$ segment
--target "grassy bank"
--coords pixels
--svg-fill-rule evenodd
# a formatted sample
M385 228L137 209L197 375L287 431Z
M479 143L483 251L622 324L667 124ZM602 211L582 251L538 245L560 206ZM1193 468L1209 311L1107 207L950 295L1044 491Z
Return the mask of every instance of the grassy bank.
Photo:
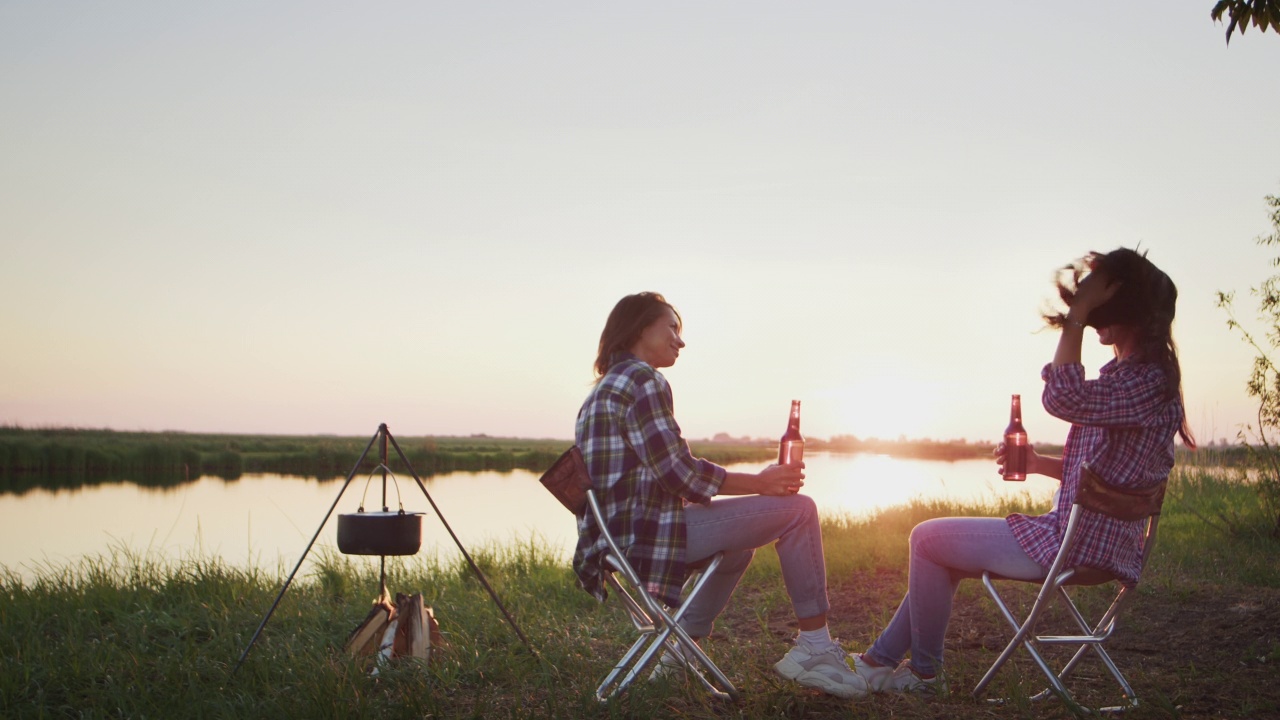
M948 637L948 663L956 693L934 701L882 695L851 703L804 690L773 675L770 667L788 647L794 626L772 550L760 552L706 647L744 692L738 704L717 704L681 684L644 684L607 707L594 702L593 688L625 647L630 627L613 601L603 606L575 587L570 570L531 541L473 553L542 657L532 657L514 636L461 559L414 557L387 561L391 591L422 591L435 610L451 646L428 667L400 664L375 678L339 651L346 635L363 617L377 588L377 567L343 556L326 556L311 576L295 581L241 670L230 672L284 580L278 571L242 570L205 557L165 563L119 550L72 567L47 569L30 581L8 574L0 583L0 717L365 718L480 717L702 717L1006 718L1066 716L1060 705L989 707L966 694L1004 642L1005 629L974 583L963 584ZM1273 682L1280 655L1280 573L1276 543L1263 534L1223 535L1200 518L1228 505L1247 520L1256 497L1249 487L1194 471L1177 475L1171 487L1160 543L1130 622L1123 626L1115 654L1146 704L1128 717L1273 717L1280 713L1280 691ZM1035 508L1018 506L959 506L940 502L899 507L866 522L830 517L825 522L833 630L851 649L865 648L893 611L905 587L906 536L914 524L929 517L954 514L990 515ZM1020 663L997 680L1001 690L1038 689L1028 664ZM1097 671L1083 672L1086 698L1105 685L1086 681Z
M232 480L246 473L268 473L323 478L346 477L369 444L370 437L234 435L70 429L29 429L0 426L0 492L22 492L36 487L63 488L108 481L125 480L148 486L172 486L207 474ZM478 437L449 437L395 436L413 469L423 477L458 471L545 470L571 442L567 440ZM722 464L772 458L774 449L742 444L705 443L693 445L697 454ZM369 472L376 465L380 449L373 447L359 472ZM393 470L404 471L393 448L388 449Z

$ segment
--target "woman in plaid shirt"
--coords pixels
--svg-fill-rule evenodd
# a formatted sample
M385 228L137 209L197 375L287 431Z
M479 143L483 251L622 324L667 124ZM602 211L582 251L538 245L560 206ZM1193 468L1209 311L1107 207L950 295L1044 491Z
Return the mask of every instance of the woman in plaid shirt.
M1173 466L1175 434L1193 449L1196 445L1184 418L1179 361L1171 333L1177 294L1174 283L1142 254L1123 248L1104 255L1093 254L1068 268L1069 276L1059 280L1059 294L1070 310L1044 316L1049 326L1062 329L1054 360L1043 368L1043 405L1050 414L1071 423L1062 457L1041 456L1028 449L1028 471L1061 480L1052 511L1037 517L1017 513L1005 518L938 518L921 523L912 531L908 591L892 620L867 652L854 656L854 667L875 691L930 691L946 688L937 678L942 669L943 644L954 592L961 578L979 578L984 570L1015 579L1043 580L1060 546L1084 463L1115 486L1145 487L1164 482ZM1085 512L1069 565L1083 565L1109 571L1123 582L1136 583L1140 569L1142 523L1121 521ZM1085 326L1095 327L1100 342L1114 348L1115 358L1101 368L1098 379L1087 380L1080 356ZM1003 472L1004 446L996 448L997 462Z
M624 297L612 310L601 336L595 366L597 381L578 414L576 436L610 533L644 583L646 591L672 608L678 606L687 566L723 551L726 557L679 622L695 640L708 636L758 547L774 542L800 630L795 645L775 667L780 674L801 684L845 698L866 694L866 683L848 666L846 654L829 634L825 617L829 608L821 533L815 502L797 492L803 484L803 465L770 465L758 473L733 472L692 455L674 418L671 389L659 369L674 365L683 346L681 318L660 294L646 292ZM579 537L573 564L583 586L603 601L602 566L606 544L591 512L579 517ZM658 674L678 662L665 656Z

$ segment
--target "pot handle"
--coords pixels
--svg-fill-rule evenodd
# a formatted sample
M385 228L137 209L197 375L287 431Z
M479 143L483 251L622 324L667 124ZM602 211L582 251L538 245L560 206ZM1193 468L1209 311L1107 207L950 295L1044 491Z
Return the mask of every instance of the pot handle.
M398 480L393 472L384 464L380 464L371 471L366 483L357 512L364 512L365 501L370 483L373 477L380 469L386 471L391 477L396 490L397 500L399 507L399 514L404 514L405 512L398 484ZM384 505L383 511L388 510Z

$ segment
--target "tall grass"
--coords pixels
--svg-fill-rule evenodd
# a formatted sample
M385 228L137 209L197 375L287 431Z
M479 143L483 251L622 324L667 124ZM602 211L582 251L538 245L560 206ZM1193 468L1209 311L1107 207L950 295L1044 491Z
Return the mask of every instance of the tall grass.
M28 580L4 569L0 575L0 717L364 718L771 717L1023 717L1033 712L1019 705L996 711L962 696L929 702L911 698L883 698L855 704L804 691L774 676L770 668L789 642L787 602L772 549L762 549L735 597L747 626L720 626L710 642L713 655L746 691L740 703L722 706L681 685L641 683L620 700L602 707L593 700L594 687L628 642L630 626L613 600L602 606L576 587L571 570L536 538L473 550L475 559L538 651L535 658L520 643L462 559L440 554L387 559L388 587L394 592L423 592L446 633L449 647L427 666L405 661L371 677L365 664L340 652L347 633L362 620L379 587L377 562L326 552L318 556L313 571L293 583L239 672L231 671L284 581L283 570L239 569L207 556L165 561L120 548L66 567L43 566ZM1275 541L1223 534L1197 518L1219 502L1237 503L1244 514L1248 489L1218 475L1189 473L1176 476L1150 577L1170 587L1191 579L1225 584L1278 586ZM941 515L991 515L1040 510L1029 498L997 504L966 505L944 502L915 502L868 519L826 517L823 529L833 596L872 576L886 578L880 595L861 595L869 605L847 645L863 646L893 610L905 585L906 537L916 522ZM1131 718L1167 717L1178 691L1175 678ZM971 674L988 655L957 653L956 667Z
M1280 584L1280 565L1276 556L1280 545L1271 533L1273 522L1256 482L1248 478L1243 469L1223 469L1211 455L1178 468L1171 477L1160 525L1157 550L1152 562L1157 575L1174 582L1191 578L1226 583L1274 587Z

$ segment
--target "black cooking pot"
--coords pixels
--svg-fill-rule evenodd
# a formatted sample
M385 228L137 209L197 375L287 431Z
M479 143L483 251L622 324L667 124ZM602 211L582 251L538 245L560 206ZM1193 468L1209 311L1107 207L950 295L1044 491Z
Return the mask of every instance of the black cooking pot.
M361 511L354 513L340 514L338 518L338 547L343 554L388 556L417 554L421 546L423 513L399 511L367 512Z

